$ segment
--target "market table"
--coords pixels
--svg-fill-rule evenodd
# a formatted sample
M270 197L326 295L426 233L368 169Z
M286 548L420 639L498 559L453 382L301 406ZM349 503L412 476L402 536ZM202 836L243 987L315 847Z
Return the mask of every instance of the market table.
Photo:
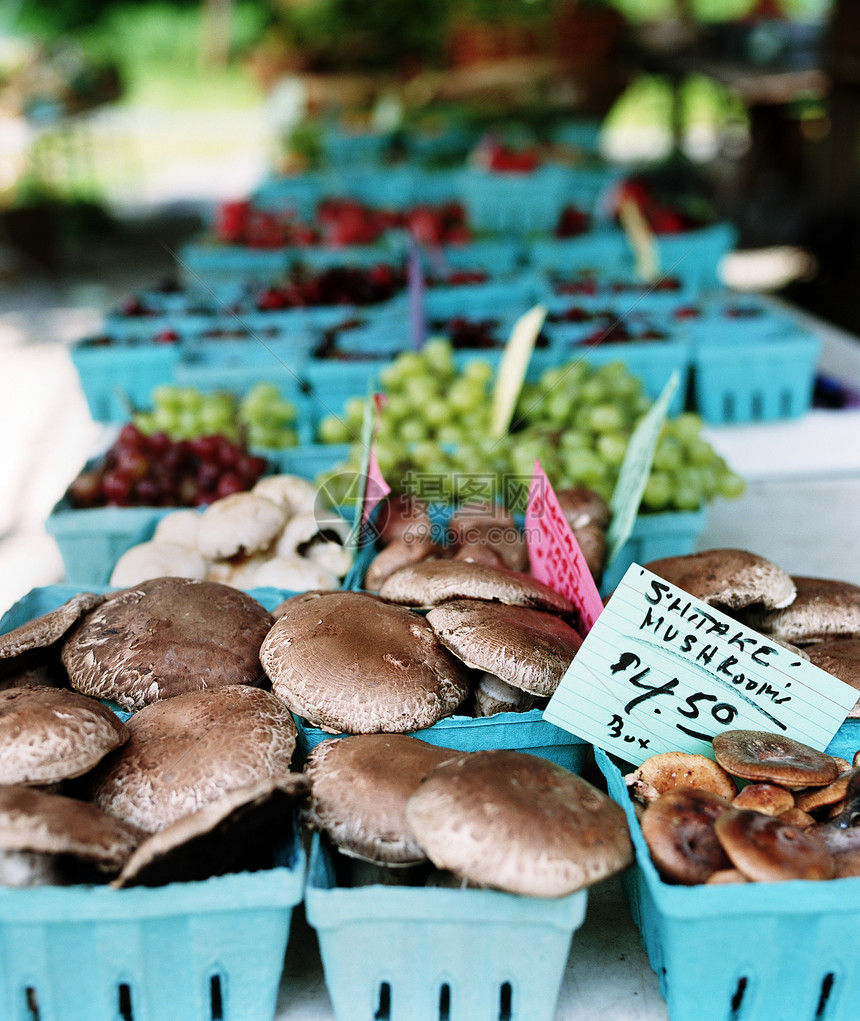
M833 411L816 409L798 419L752 426L713 426L706 436L748 482L747 492L738 500L714 502L698 548L743 546L769 557L793 572L838 577L860 585L860 544L856 543L857 506L860 501L860 408ZM20 316L0 316L0 342L4 355L4 408L9 434L17 438L7 449L5 500L0 507L8 535L0 548L3 607L32 586L60 581L61 565L51 540L39 527L63 483L101 435L88 417L82 395L68 389L75 376L62 343L35 344L36 339L60 341L78 333L81 324L66 310L41 309L41 317L29 323ZM616 878L590 891L585 924L575 933L557 1007L556 1021L666 1021L668 1015ZM298 908L294 918L275 1021L329 1021L334 1017L323 977L315 936ZM821 370L855 387L860 386L860 344L857 339L809 317L803 317L823 339Z

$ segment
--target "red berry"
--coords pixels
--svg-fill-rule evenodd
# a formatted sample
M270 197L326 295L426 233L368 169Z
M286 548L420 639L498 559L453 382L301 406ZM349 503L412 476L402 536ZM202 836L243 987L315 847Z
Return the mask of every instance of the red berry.
M217 498L222 498L244 490L244 485L242 480L236 472L228 471L221 476L216 486L215 493Z
M135 484L133 491L135 499L135 503L145 506L157 506L161 496L161 491L157 482L151 478L143 478Z
M104 473L101 482L102 491L109 503L121 505L127 502L131 491L131 480L124 473L110 469Z
M115 446L125 446L137 448L143 447L146 442L146 437L134 423L130 422L123 425L115 442Z

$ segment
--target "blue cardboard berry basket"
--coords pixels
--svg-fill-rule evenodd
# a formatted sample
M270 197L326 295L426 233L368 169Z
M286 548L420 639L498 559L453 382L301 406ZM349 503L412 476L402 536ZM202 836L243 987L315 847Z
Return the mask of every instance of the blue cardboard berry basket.
M110 343L106 344L87 339L71 346L70 356L77 373L92 419L98 422L128 421L131 409L148 405L153 388L161 384L173 382L181 356L179 345L170 343L131 345Z
M525 256L525 251L522 241L515 237L505 237L473 240L462 244L446 244L437 249L429 249L425 251L424 265L427 272L432 275L442 275L447 271L470 271L483 272L494 277L512 275L522 268Z
M575 773L580 773L584 767L591 747L582 739L544 720L541 708L525 712L499 713L489 717L451 716L410 735L436 746L464 752L492 749L514 750L536 755L553 762ZM294 713L298 731L297 749L301 760L321 741L342 735L332 735L313 725Z
M274 868L152 888L114 889L105 885L0 889L0 1016L11 1021L113 1021L119 1018L141 1021L270 1021L274 1016L294 907L302 900L305 870L304 854L297 831Z
M690 345L683 339L676 336L667 336L662 339L633 339L626 341L604 341L594 344L572 343L565 339L564 333L553 334L552 340L556 364L561 365L573 359L581 360L594 368L614 362L622 362L629 372L641 380L644 392L653 400L658 399L674 372L678 374L678 385L669 404L668 415L677 415L684 409L691 366Z
M281 213L292 212L301 220L308 221L314 216L318 204L328 194L330 187L328 176L323 173L306 173L294 175L283 175L271 174L263 178L251 195L251 204L256 209Z
M860 934L860 878L825 881L795 881L688 887L664 883L654 868L618 764L598 747L594 756L605 777L610 796L624 807L635 849L636 865L621 876L625 894L673 1021L855 1021L860 993L860 973L856 966L856 944Z
M347 461L350 453L351 445L347 443L326 444L318 443L308 443L278 451L270 450L265 452L277 473L297 475L310 480L314 480L321 475L330 472Z
M45 521L46 530L56 541L63 561L65 581L69 584L86 587L107 585L114 566L121 555L131 547L151 538L157 524L164 516L178 508L140 507L104 507L83 509L73 508L64 496L54 507Z
M811 406L821 342L815 335L799 332L793 335L752 338L745 342L693 344L691 351L691 378L695 408L707 422L714 424L736 424L796 418L806 413Z
M318 938L326 983L337 1021L418 1021L437 1017L452 1021L552 1021L574 934L584 921L588 898L585 889L557 900L524 897L493 890L374 886L348 888L337 885L332 853L316 833L312 842L305 899L306 915Z
M251 248L247 246L221 244L205 237L186 242L180 249L177 259L177 266L181 282L190 292L206 294L211 288L233 283L239 278L245 283L266 285L285 277L297 249L284 247L274 248Z
M477 232L492 234L512 234L522 236L553 233L566 205L580 198L587 203L589 212L594 199L594 194L581 195L577 192L575 175L570 167L548 164L529 172L519 173L507 173L470 169L463 173L460 179L460 198L466 210L468 223Z
M695 550L697 542L707 523L707 507L690 511L672 511L637 515L629 537L606 567L601 582L601 594L609 595L621 580L631 564L644 564L662 557L687 555Z
M97 885L0 889L0 1017L14 1021L269 1021L274 1015L294 907L302 900L307 862L296 821L279 849L274 867L259 871L229 874L197 882L174 883L163 887L118 889ZM82 590L80 586L58 585L31 589L0 618L1 634L60 606ZM251 593L271 610L288 593L262 588ZM101 585L89 590L106 591Z

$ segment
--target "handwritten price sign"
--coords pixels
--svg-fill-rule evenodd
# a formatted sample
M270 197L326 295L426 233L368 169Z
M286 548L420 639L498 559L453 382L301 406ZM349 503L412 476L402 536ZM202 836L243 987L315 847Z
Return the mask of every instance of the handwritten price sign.
M713 756L711 738L726 729L751 729L782 733L823 751L858 698L856 690L790 651L635 564L630 567L577 654L543 715L547 720L636 765L657 752L680 750Z
M536 458L525 517L526 534L531 574L535 577L572 601L578 610L583 634L587 634L603 609L603 603L582 551L540 462Z

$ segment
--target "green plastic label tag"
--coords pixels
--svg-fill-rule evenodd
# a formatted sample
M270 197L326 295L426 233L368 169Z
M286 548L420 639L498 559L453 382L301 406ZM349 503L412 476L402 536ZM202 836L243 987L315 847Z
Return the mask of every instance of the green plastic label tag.
M629 537L638 512L644 490L651 470L660 432L666 417L669 404L679 383L679 373L674 371L657 400L639 422L630 437L615 487L610 500L611 520L607 533L607 564L611 562Z
M536 305L517 320L508 339L498 372L493 397L490 431L491 438L501 437L507 432L520 394L535 343L543 325L547 310L544 306Z
M823 751L857 700L857 691L810 662L633 563L588 634L544 712L544 718L636 766L655 753L680 750L713 756L711 737L728 729L751 729L783 734Z

